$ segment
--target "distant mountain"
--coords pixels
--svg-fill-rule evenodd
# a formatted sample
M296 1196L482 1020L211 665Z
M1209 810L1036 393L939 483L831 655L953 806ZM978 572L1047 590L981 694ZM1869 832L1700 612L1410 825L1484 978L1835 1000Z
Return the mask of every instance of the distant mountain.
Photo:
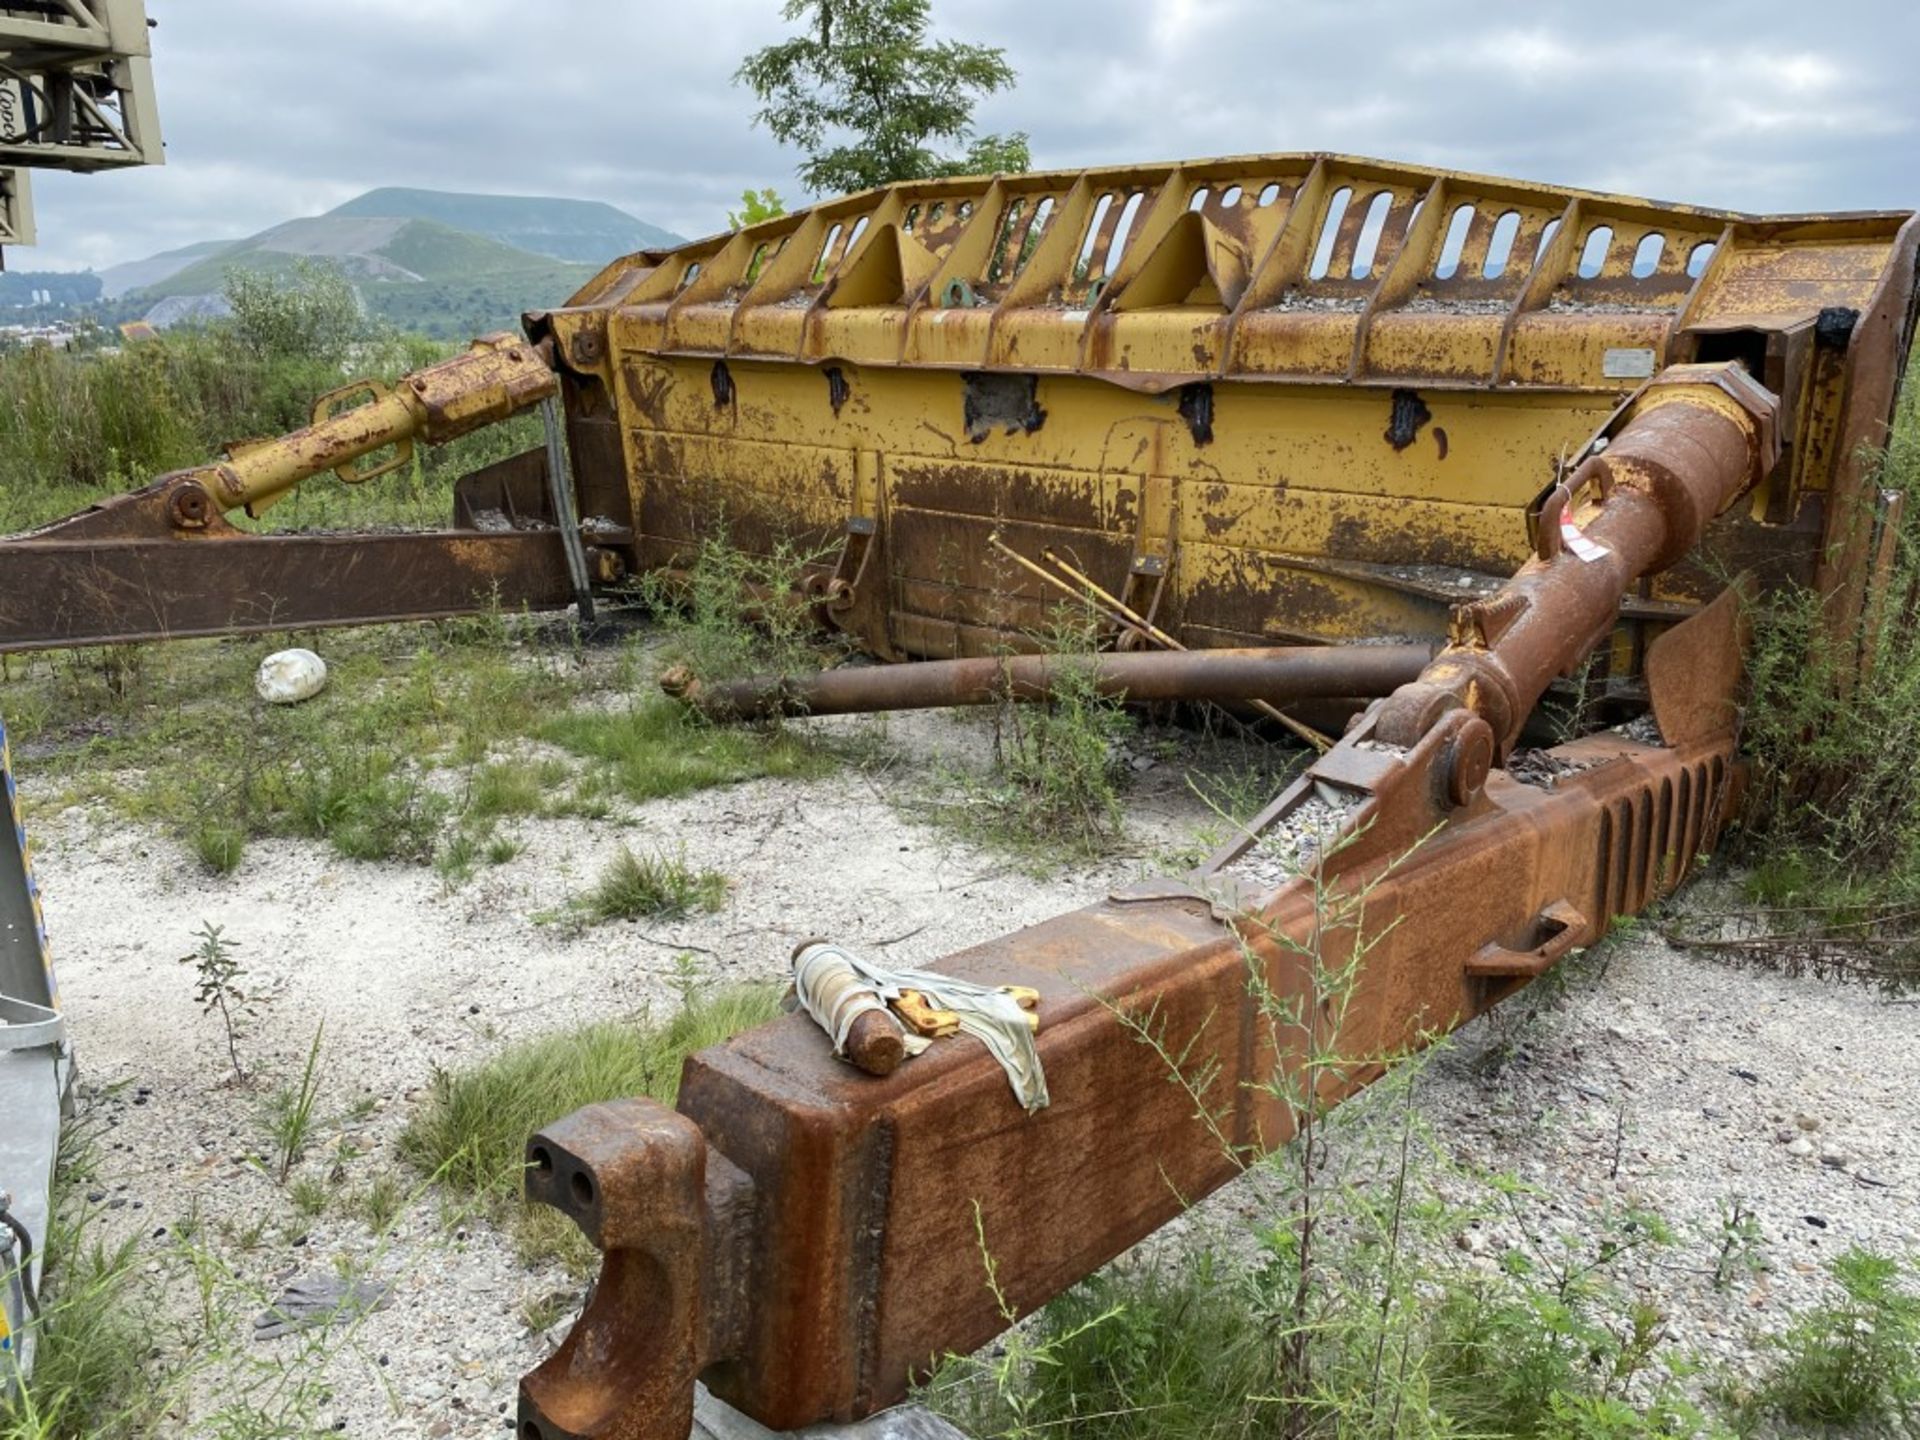
M99 272L105 298L113 299L147 286L157 284L199 260L239 243L231 240L200 242L145 258L107 267Z
M335 264L354 282L369 310L401 328L444 338L463 338L489 329L517 328L521 312L561 303L608 261L638 249L677 244L679 238L599 203L385 188L370 192L321 216L286 221L246 239L189 246L101 272L109 295L125 295L131 304L220 294L230 268L288 276L304 258Z
M665 248L680 244L684 238L637 219L624 211L602 202L546 197L504 196L386 187L371 191L334 209L329 216L427 219L466 232L491 238L516 248L552 258L601 266L610 260L639 250Z
M430 220L374 217L361 218L327 215L284 222L248 239L225 246L142 288L145 296L219 292L228 269L239 268L276 274L291 273L301 259L330 260L357 283L419 283L507 273L571 277L591 274L591 267L558 261Z

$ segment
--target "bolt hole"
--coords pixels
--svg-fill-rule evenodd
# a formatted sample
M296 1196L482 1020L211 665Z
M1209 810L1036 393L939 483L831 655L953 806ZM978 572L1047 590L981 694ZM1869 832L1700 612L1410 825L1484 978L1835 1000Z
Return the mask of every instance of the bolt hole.
M576 1203L583 1207L591 1205L594 1200L595 1190L592 1178L583 1170L574 1172L570 1179L570 1189Z
M520 1428L520 1434L523 1440L544 1440L544 1434L538 1422L531 1419L523 1422Z
M549 1176L553 1173L554 1165L551 1153L544 1147L534 1147L531 1156L534 1168L542 1176Z

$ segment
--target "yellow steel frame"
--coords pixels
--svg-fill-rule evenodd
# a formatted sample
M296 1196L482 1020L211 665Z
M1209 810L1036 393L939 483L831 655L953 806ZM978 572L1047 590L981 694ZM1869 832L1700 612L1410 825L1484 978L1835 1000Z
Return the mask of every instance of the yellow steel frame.
M1885 418L1909 335L1917 229L1909 212L1771 219L1329 155L1276 155L1154 166L898 184L608 267L567 307L535 320L568 371L573 418L615 426L639 565L673 565L716 526L750 549L797 541L848 578L856 542L867 599L853 625L880 654L976 653L1041 620L1045 589L986 544L994 532L1025 556L1056 547L1115 592L1153 595L1187 644L1444 634L1448 609L1510 574L1530 550L1529 512L1620 405L1660 369L1695 360L1742 359L1793 415L1785 461L1742 511L1719 522L1701 557L1629 601L1611 667L1630 679L1650 634L1710 596L1727 567L1814 578L1837 492L1850 503L1865 487L1856 449Z

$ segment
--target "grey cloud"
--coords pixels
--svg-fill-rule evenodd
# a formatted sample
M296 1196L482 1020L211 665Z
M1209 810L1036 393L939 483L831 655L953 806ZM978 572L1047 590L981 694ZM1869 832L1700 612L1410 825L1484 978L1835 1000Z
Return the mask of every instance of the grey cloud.
M1442 7L1410 0L935 0L945 31L1006 47L1022 82L981 108L981 128L1029 132L1037 164L1073 166L1274 150L1331 149L1759 211L1900 206L1920 201L1920 102L1906 72L1920 46L1920 9L1907 0L1825 3L1568 4L1542 0ZM782 32L775 0L722 0L680 5L594 0L413 0L405 6L357 0L150 0L169 164L159 171L36 180L42 247L9 259L29 266L103 264L209 236L242 235L293 214L315 212L376 184L599 197L688 235L715 230L742 187L772 184L797 200L793 158L750 127L751 98L729 82L741 55Z

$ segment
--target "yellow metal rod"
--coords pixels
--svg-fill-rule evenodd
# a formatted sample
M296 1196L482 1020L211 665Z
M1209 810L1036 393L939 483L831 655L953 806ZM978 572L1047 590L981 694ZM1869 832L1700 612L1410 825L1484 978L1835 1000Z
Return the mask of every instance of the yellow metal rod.
M378 477L410 459L415 439L436 445L509 417L558 393L558 379L544 350L504 333L478 339L462 354L410 374L390 387L376 381L360 381L320 398L311 425L274 439L231 446L227 459L168 477L199 488L207 497L181 512L202 519L208 506L223 512L243 507L257 514L302 481L331 470L350 483ZM358 462L389 446L399 447L392 458L363 467ZM366 402L343 409L344 401L365 395Z

